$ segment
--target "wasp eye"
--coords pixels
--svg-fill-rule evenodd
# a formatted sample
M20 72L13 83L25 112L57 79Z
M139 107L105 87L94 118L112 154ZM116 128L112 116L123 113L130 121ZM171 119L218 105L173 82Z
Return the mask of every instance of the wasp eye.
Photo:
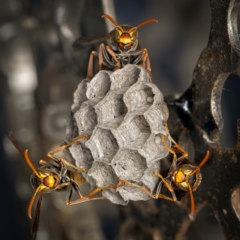
M131 40L135 41L137 37L137 31L133 31L131 34L130 32L131 36Z
M183 182L178 185L180 189L184 191L188 191L188 186L186 182Z
M114 32L114 38L117 40L119 40L122 34L122 31L118 28L116 28Z
M131 36L131 40L134 41L137 39L138 33L136 29L137 28L131 28L129 32L130 36Z

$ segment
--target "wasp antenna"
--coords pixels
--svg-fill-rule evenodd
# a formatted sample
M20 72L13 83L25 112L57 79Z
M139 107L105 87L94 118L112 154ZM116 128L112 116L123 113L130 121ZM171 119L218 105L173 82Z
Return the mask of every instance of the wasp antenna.
M190 175L191 176L195 174L207 161L208 160L210 155L210 151L207 151L205 157L204 158L201 162Z
M31 220L32 218L32 213L31 215L32 209L32 207L36 197L37 193L40 192L43 187L42 185L39 185L37 189L36 189L32 198L29 204L28 211L28 216Z
M42 178L36 169L34 165L30 159L29 158L28 154L28 150L25 150L24 155L24 157L26 161L29 166L33 171L36 176L40 179Z
M201 162L197 167L199 169L206 163L209 158L210 154L210 151L207 151L205 156L203 160Z
M132 28L138 28L142 26L151 22L158 22L158 20L154 18L150 18L146 20L134 27Z
M110 20L115 26L119 26L118 25L114 19L107 14L103 14L102 17L102 18L106 18Z

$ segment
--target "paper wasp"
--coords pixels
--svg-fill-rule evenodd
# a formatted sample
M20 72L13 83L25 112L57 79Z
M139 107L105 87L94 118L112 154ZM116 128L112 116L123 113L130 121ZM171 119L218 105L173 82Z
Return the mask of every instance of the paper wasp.
M209 158L210 153L207 151L205 156L198 166L193 165L188 159L188 153L178 144L174 140L170 135L162 135L162 142L168 150L169 152L173 154L173 160L170 168L165 170L160 173L154 172L153 174L159 177L160 179L159 183L156 189L155 193L151 193L145 186L141 186L137 184L124 180L120 179L120 182L139 188L143 191L150 196L155 199L160 198L172 201L180 201L188 192L190 196L190 201L191 207L189 215L190 218L193 219L195 210L195 205L193 193L198 187L200 185L202 177L200 172L200 168L206 163ZM161 193L163 185L167 188L171 195L170 197ZM166 138L169 138L173 144L173 148L168 146L165 141ZM168 127L166 126L166 127L168 131Z
M23 151L11 132L7 133L9 138L13 144L23 156L30 168L32 169L33 173L30 178L31 185L35 190L34 194L29 204L28 211L28 215L31 220L32 216L32 208L35 200L38 193L40 194L37 205L35 213L32 227L31 232L31 240L35 240L38 228L40 215L40 210L43 194L48 193L54 191L63 191L67 190L66 205L76 204L88 201L96 200L105 199L104 197L91 197L100 191L111 188L117 188L120 186L108 186L101 188L96 188L92 191L85 197L82 194L79 186L83 184L86 180L80 173L87 171L83 168L79 168L73 165L64 159L59 157L53 156L57 153L69 147L78 141L88 138L88 136L79 136L69 143L61 146L49 152L46 157L45 157L39 161L40 167L36 168L30 159L28 155L28 150ZM72 192L73 188L79 196L79 200L71 201Z
M158 22L155 18L150 18L137 25L133 27L129 25L125 24L120 25L108 15L104 14L101 18L107 18L117 27L108 34L92 37L81 37L76 40L73 44L73 48L76 50L80 49L92 42L94 42L98 39L110 38L110 46L106 46L102 43L99 48L99 52L92 51L90 55L87 74L87 78L91 79L93 76L93 57L96 57L98 60L98 64L99 70L103 70L103 66L108 69L113 70L113 71L123 67L128 64L136 64L145 67L151 77L151 69L150 62L147 49L141 49L138 43L138 33L137 29L142 26L151 22Z

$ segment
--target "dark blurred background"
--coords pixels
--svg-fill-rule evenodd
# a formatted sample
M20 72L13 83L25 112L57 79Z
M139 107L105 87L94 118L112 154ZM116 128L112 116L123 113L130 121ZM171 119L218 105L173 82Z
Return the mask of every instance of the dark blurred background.
M5 132L11 130L24 149L29 149L31 159L37 164L40 158L45 156L48 151L64 142L65 134L65 122L71 107L72 95L78 84L86 75L89 55L90 51L98 49L98 45L93 45L80 52L73 52L72 43L78 36L89 36L107 33L112 29L113 25L108 26L101 16L104 12L110 15L120 24L126 23L133 26L150 17L157 18L159 22L146 25L139 29L139 38L140 46L148 49L152 68L153 79L164 95L175 94L181 95L190 85L194 68L201 52L208 42L211 18L211 14L208 0L181 0L175 1L163 0L159 1L147 0L97 0L1 0L0 15L0 71L1 85L0 106L1 110L0 127L0 143L1 165L0 171L1 191L0 205L2 210L0 222L0 233L1 239L29 239L31 221L27 218L27 208L33 192L29 182L31 171L22 157L7 139ZM107 201L91 202L69 207L65 207L65 193L53 193L44 195L38 236L38 240L59 240L92 239L96 240L113 239L119 228L119 215L117 207ZM187 231L186 239L223 239L219 226L210 208L204 208ZM225 135L221 137L223 145L234 146L236 128L228 129L228 121L224 130ZM224 98L228 99L231 86L227 86ZM223 116L230 116L227 109Z

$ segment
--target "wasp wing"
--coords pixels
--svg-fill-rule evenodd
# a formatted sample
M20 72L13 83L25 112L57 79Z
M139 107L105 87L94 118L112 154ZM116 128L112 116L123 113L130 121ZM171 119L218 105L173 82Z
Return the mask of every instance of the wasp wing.
M8 137L12 143L16 148L23 156L24 158L24 150L21 148L19 143L15 138L12 132L8 132L6 133Z
M35 213L33 222L31 230L31 240L36 240L37 233L39 224L40 216L40 212L41 204L43 195L42 193L39 197Z
M75 41L72 46L75 51L83 50L84 49L90 45L98 43L105 39L109 38L110 36L110 34L108 33L106 34L104 34L96 36L84 37L80 37L77 39Z

